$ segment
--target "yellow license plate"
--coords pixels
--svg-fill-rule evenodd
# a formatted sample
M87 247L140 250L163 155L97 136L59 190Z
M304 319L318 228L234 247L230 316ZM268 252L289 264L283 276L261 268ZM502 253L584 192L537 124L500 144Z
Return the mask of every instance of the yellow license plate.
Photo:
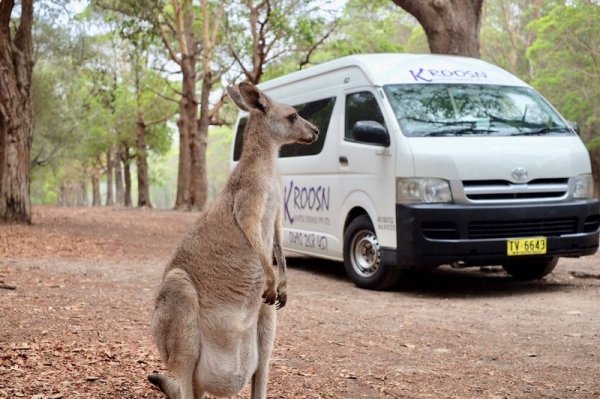
M534 238L511 239L507 240L507 256L531 255L546 254L547 250L547 241L546 237L532 237Z

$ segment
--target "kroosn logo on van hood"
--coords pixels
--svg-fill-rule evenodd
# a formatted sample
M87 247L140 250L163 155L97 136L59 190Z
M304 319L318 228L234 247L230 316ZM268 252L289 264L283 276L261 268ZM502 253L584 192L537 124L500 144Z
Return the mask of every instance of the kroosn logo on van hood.
M466 80L476 80L489 79L485 72L459 69L430 69L420 68L418 69L411 69L409 72L414 80L418 82L449 81Z

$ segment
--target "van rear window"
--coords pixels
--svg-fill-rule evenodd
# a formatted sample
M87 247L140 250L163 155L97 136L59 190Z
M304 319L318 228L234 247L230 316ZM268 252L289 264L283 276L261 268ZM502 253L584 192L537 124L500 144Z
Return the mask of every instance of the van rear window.
M280 158L315 155L321 152L323 148L329 124L335 103L335 97L333 97L303 104L293 106L298 111L299 115L306 119L319 128L319 135L317 141L311 144L292 144L284 145L280 151ZM245 127L247 123L247 117L242 117L239 122L236 133L234 148L234 161L238 161L241 155L243 144L243 135Z

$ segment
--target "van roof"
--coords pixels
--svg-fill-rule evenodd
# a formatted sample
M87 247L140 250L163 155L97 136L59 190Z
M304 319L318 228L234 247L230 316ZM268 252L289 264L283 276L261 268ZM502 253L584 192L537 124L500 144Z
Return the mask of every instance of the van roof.
M373 86L382 86L388 84L447 83L471 83L529 87L529 85L503 69L482 60L467 57L457 56L425 54L393 54L373 54L353 55L322 63L315 66L268 81L259 85L261 89L266 90L289 84L323 74L354 67L360 68L367 79Z

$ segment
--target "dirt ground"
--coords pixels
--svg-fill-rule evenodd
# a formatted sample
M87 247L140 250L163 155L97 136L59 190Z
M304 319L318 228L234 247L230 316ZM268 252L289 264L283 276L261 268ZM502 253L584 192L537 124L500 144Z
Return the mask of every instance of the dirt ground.
M501 271L439 269L435 272L408 276L402 286L391 292L372 292L355 288L345 277L340 263L289 258L289 298L287 306L278 312L278 331L271 364L269 398L599 398L600 390L600 254L592 257L561 260L555 272L541 282L516 283ZM167 259L195 215L183 212L35 207L33 226L0 226L0 294L0 398L163 398L146 380L147 373L164 369L149 334L149 321L154 292ZM247 389L238 397L249 398Z

